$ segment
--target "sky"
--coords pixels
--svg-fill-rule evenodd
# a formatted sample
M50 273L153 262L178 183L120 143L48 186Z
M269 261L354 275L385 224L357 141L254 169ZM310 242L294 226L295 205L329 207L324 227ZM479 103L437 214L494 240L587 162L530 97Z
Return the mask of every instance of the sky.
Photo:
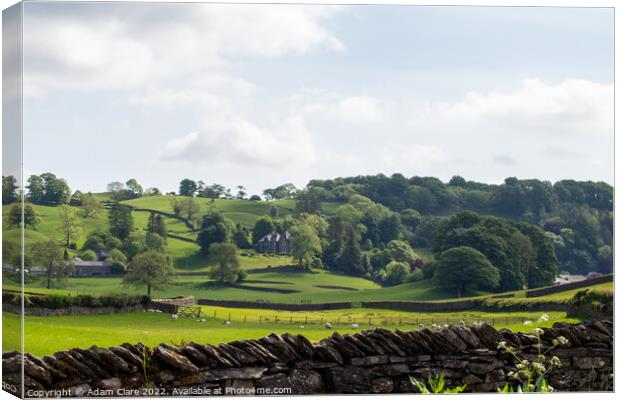
M73 190L103 191L107 183L135 178L145 187L157 187L164 192L176 190L183 177L231 187L244 185L251 195L290 181L301 188L310 180L381 173L440 177L444 181L455 175L482 182L499 183L509 176L550 180L571 179L613 182L613 10L602 8L363 6L101 3L34 3L24 4L24 119L25 175L50 171L66 179Z

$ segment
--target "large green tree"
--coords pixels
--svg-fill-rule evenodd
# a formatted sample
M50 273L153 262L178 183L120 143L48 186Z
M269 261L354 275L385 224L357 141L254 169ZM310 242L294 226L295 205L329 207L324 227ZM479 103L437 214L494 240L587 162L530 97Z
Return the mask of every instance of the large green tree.
M252 235L252 241L255 245L261 238L275 230L275 226L272 219L268 216L265 215L257 219L253 228Z
M230 242L234 236L235 230L235 225L230 219L226 218L219 212L214 211L206 214L203 218L200 232L199 232L197 240L203 254L208 255L211 244L218 243Z
M434 276L435 283L440 286L453 287L460 298L465 292L467 288L476 287L497 287L500 279L499 272L482 253L473 248L465 246L460 246L445 251L440 255Z
M71 191L67 183L64 179L60 178L50 172L39 175L43 179L43 183L45 190L43 201L48 204L68 204L71 198Z
M16 201L18 197L17 190L18 188L17 181L14 176L2 176L2 205L10 204Z
M195 199L191 198L187 198L180 201L180 208L181 206L180 214L186 218L191 222L193 222L200 210L200 205Z
M35 230L37 229L41 219L38 213L33 205L26 202L23 206L23 219L24 227ZM11 205L5 219L8 226L11 227L19 227L22 220L22 204L16 203Z
M33 259L37 262L41 263L46 269L46 288L48 289L52 288L52 284L56 284L57 286L61 286L65 284L67 277L74 267L71 263L65 261L63 251L56 241L52 240L46 240L48 241L37 242L33 244L31 250Z
M238 281L241 275L240 264L238 250L235 244L231 243L212 243L209 248L210 261L212 265L209 271L209 277L214 280L220 283L233 283Z
M137 287L147 287L147 296L151 299L152 290L162 289L172 284L174 277L174 271L167 258L162 252L152 250L148 250L137 255L132 259L129 265L127 274L122 278L125 285Z
M133 221L132 210L130 206L118 203L113 203L109 210L108 216L109 230L112 235L122 240L128 237L134 228Z
M39 175L41 176L31 175L28 180L26 187L28 191L26 198L31 202L35 204L67 204L71 198L71 192L69 187L65 180L49 172Z
M40 176L36 175L32 175L28 178L26 187L27 191L26 198L34 204L39 204L44 201L45 193L45 188L43 180Z
M305 190L299 191L296 196L296 213L307 213L312 214L321 211L321 199L319 193L316 189L311 188Z
M147 228L147 232L151 233L155 233L162 237L165 241L167 237L167 230L164 219L161 215L157 214L151 212L148 219Z
M78 240L82 237L83 231L81 221L76 211L73 207L66 205L62 205L58 207L59 220L60 222L57 228L62 234L65 247L69 247L71 243Z
M80 204L83 211L84 218L92 218L96 216L103 210L103 206L101 204L92 193L83 194L82 192L79 197Z
M433 250L437 256L444 251L453 247L464 246L472 247L484 254L488 259L500 272L500 283L498 287L499 291L521 290L527 287L533 288L551 284L555 275L556 266L555 257L552 241L536 226L523 222L519 223L496 217L481 216L473 212L462 212L443 222L435 231L435 240L433 244Z
M195 181L185 178L180 182L179 189L179 194L180 196L184 196L193 197L196 192L198 188L198 187Z
M299 267L305 269L310 269L313 260L321 255L322 251L321 241L314 226L307 222L301 220L292 227L290 231L291 236L292 254L293 258L297 261Z

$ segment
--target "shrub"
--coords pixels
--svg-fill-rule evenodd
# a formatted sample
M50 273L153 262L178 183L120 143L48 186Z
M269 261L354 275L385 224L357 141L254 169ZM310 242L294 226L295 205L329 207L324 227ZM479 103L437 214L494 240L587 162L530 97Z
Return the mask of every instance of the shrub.
M314 258L311 263L311 268L314 269L323 269L323 264L321 259L319 258Z
M409 278L409 265L405 263L396 261L391 261L386 267L384 280L386 284L391 285L395 285L400 284L406 282Z
M437 263L436 261L432 261L425 264L422 269L423 273L424 279L429 279L433 277L436 269L437 267Z
M597 311L607 315L613 315L613 291L609 290L600 290L586 289L577 292L569 302L573 306L590 307Z
M116 295L98 296L84 294L76 296L58 295L36 295L30 296L29 302L34 306L44 308L58 309L72 307L88 307L92 308L99 307L113 307L120 308L129 306L144 305L148 304L149 301L147 296L120 294Z
M246 278L247 280L248 273L244 270L240 270L238 274L238 278L237 281L240 282L245 280Z
M94 251L90 249L89 249L82 251L80 254L80 258L85 261L96 261L98 257Z
M412 282L419 281L424 279L424 275L422 269L418 269L420 268L413 270L410 275L409 280Z

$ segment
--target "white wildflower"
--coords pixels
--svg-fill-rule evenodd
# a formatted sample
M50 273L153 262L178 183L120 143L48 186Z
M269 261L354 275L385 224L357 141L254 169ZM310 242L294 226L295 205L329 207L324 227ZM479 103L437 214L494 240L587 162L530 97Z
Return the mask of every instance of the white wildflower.
M534 328L532 332L533 334L537 336L541 336L543 333L544 335L544 333L543 329L539 328Z
M542 374L545 370L545 368L543 364L539 362L533 362L532 365L532 367L537 373Z

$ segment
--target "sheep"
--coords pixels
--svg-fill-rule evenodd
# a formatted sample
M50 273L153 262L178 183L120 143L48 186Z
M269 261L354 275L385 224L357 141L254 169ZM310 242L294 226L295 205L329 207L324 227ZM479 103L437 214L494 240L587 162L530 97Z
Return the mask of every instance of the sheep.
M352 323L354 324L351 324L351 329L358 329L359 327L360 326L356 323Z
M225 325L229 325L232 323L228 320L225 320L223 324Z
M298 329L304 329L305 328L304 325L300 325L299 327L298 325Z
M328 322L326 323L325 324L325 329L332 329L332 324Z
M178 314L172 314L171 317L172 319L176 319L175 320L179 318Z

